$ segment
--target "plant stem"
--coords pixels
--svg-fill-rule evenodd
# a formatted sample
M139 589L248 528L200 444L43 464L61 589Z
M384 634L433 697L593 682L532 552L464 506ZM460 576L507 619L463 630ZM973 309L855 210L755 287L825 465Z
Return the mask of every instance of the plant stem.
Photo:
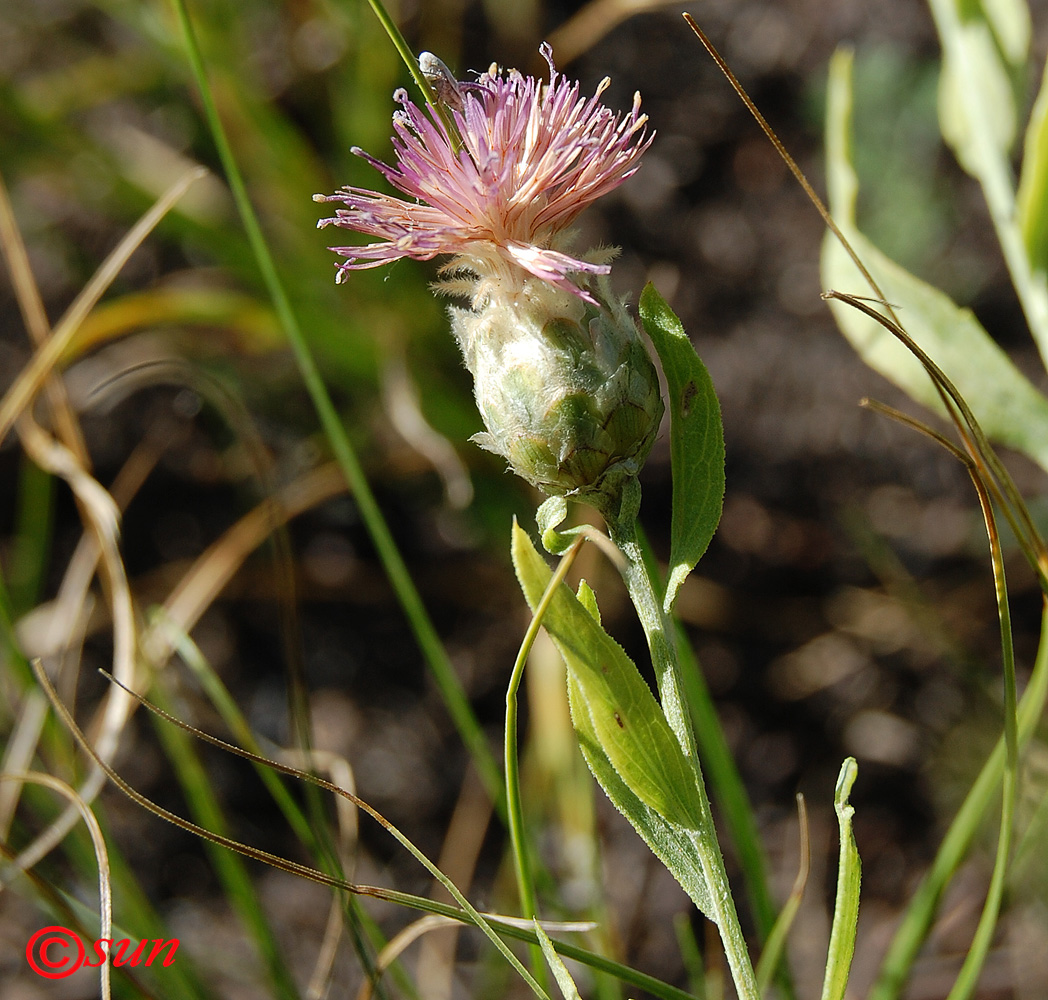
M715 829L708 795L705 788L684 692L684 685L673 625L663 609L656 584L648 571L637 534L636 521L640 497L640 484L635 479L626 483L618 510L603 509L610 536L625 557L622 575L646 636L654 667L663 711L693 769L698 790L701 825L693 839L700 856L713 910L710 915L718 927L725 953L740 1000L759 1000L760 996L751 961L739 921Z
M518 751L518 693L525 665L547 609L558 587L564 580L584 539L580 537L570 547L562 557L536 609L520 646L507 688L504 749L505 761L507 815L522 915L534 919L538 914L532 867L528 848L520 786ZM533 947L533 966L537 979L545 987L545 964L538 944Z

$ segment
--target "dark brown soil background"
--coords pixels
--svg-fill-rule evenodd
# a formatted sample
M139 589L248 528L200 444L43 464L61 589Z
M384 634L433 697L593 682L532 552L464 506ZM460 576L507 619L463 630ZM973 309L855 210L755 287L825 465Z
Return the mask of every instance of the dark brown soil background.
M836 867L833 785L843 757L857 757L856 834L864 865L863 902L852 996L865 996L892 928L998 729L999 648L992 582L974 494L962 469L930 443L858 407L864 395L917 411L852 353L819 298L820 219L680 17L676 6L626 20L564 69L590 91L604 74L613 77L606 103L624 108L638 89L658 137L637 177L580 219L580 243L622 246L613 281L633 298L652 279L684 320L721 396L726 436L728 485L722 526L680 606L759 817L780 898L797 869L796 792L804 792L811 812L813 871L792 946L799 997L818 995ZM868 231L891 254L968 305L1039 386L1046 383L1010 289L976 185L961 173L935 136L934 85L938 48L926 6L918 1L704 0L692 9L809 176L821 189L821 97L827 60L840 43L857 49L859 161L869 191L863 204ZM313 697L318 743L349 758L361 793L436 857L463 787L466 759L350 500L343 498L291 525L298 595L297 643ZM506 557L510 513L532 528L534 499L462 439L452 442L474 473L478 499L467 510L448 510L433 470L383 421L379 393L353 401L376 418L364 430L369 475L468 693L499 747L505 682L527 618ZM108 482L146 430L164 435L167 451L125 517L124 555L142 607L162 597L185 565L257 499L259 490L230 469L228 433L190 390L153 387L84 420L100 480ZM251 953L223 904L201 845L109 792L104 797L119 841L188 950L225 956L212 971L217 996L252 997ZM261 735L286 741L285 654L273 564L262 557L250 562L194 633ZM685 898L614 811L600 802L611 916L627 962L684 985L670 918L688 910ZM406 34L437 50L443 16L461 28L462 65L483 70L492 60L536 71L536 48L578 9L553 3L514 28L508 4L493 0L448 12L426 2L405 21ZM979 999L1048 997L1045 896L1016 890L984 977ZM268 387L292 362L283 353L241 362L249 407L267 447L284 470L316 461L315 421L304 391L282 391L278 411L267 404ZM993 830L948 895L939 926L906 997L927 1000L945 996L971 936L985 892ZM26 971L20 949L41 915L8 892L0 896L0 979L4 1000L91 997L98 986L78 978L52 988ZM54 37L111 46L104 9L33 1L0 14L0 75L12 23L32 54ZM296 969L308 970L327 914L324 891L277 874L257 872ZM257 783L234 761L207 756L240 838L275 852L296 849ZM167 806L183 808L148 722L134 718L119 762L126 779ZM358 879L425 893L427 883L413 863L372 827L365 829ZM78 247L86 274L128 225L86 207L55 222L54 241ZM1010 560L1018 660L1024 677L1036 648L1040 602L1030 574ZM670 483L664 437L645 470L644 521L659 552L666 554ZM641 660L641 634L610 571L596 560L586 566L610 629ZM28 353L7 277L0 279L0 375L6 385ZM64 264L48 274L46 240L35 247L52 318L67 304L83 279ZM80 531L74 505L60 489L49 597ZM11 439L0 450L0 532L11 532L19 449ZM472 895L493 906L502 834L488 832ZM168 247L121 279L126 291L188 263ZM85 651L82 699L88 704L102 690L89 668L107 663L103 627ZM26 205L33 180L11 147L0 150L6 181ZM272 95L304 120L307 136L323 149L330 136L314 135L293 74ZM274 5L271 32L258 32L259 60L283 51L281 26L300 16ZM470 392L449 340L437 352L442 383ZM1043 474L1022 460L1008 458L1023 489L1035 499L1044 493ZM330 997L354 996L359 974L345 955ZM1036 3L1033 65L1044 62L1048 6ZM184 712L204 728L221 729L189 687ZM386 908L375 910L391 927L407 919Z

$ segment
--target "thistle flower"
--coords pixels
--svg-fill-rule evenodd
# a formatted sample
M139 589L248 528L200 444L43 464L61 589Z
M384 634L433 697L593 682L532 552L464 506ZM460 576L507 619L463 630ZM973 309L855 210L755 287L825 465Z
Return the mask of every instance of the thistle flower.
M638 94L629 113L618 116L599 101L610 82L606 77L590 99L579 97L579 85L557 73L548 44L539 49L549 66L549 84L493 66L473 82L438 79L442 108L423 111L400 89L394 98L402 107L393 116L395 167L353 148L410 200L351 186L314 200L344 205L317 225L347 228L379 241L361 246L331 247L346 260L338 265L339 282L352 270L376 267L404 257L423 260L451 254L439 291L469 296L471 309L451 308L453 329L474 379L476 399L488 432L473 440L506 458L517 472L546 493L594 496L616 492L624 476L635 475L650 449L662 412L657 377L634 323L599 278L611 272L607 260L570 254L565 231L581 211L634 173L653 136L647 133ZM447 72L434 56L421 61L427 75Z
M588 292L569 280L570 273L607 274L610 266L583 260L555 248L557 238L585 207L633 174L653 137L645 134L638 93L630 114L618 117L598 100L611 82L605 77L590 100L579 98L579 86L556 72L548 43L539 49L550 67L549 85L513 70L503 75L494 65L474 83L458 83L457 99L446 107L447 116L418 108L401 88L393 97L403 107L393 117L396 166L388 166L358 148L353 149L412 201L349 186L332 196L314 195L315 201L344 203L333 218L320 220L319 226L335 225L383 240L361 247L331 247L347 261L340 265L338 281L350 270L374 267L405 257L424 260L451 253L474 274L500 283L507 292L519 291L527 274L590 300Z

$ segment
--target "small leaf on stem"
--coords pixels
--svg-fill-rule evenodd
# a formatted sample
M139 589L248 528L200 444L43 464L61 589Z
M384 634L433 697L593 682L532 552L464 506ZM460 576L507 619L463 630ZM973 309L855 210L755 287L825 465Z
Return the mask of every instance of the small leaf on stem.
M659 356L668 384L671 420L672 506L670 566L664 603L666 613L671 611L680 587L706 550L720 519L725 486L723 430L719 404L710 376L687 336L680 321L650 282L641 294L639 311L644 326Z

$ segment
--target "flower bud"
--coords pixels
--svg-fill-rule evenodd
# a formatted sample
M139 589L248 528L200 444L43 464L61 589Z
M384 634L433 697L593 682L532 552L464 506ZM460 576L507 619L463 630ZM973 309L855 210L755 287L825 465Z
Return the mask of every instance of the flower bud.
M541 281L526 281L523 293L515 296L490 296L476 311L452 307L452 324L467 366L474 376L475 398L487 431L472 438L477 444L505 458L516 473L547 495L573 495L593 502L616 495L626 479L638 473L652 445L663 411L657 374L635 324L621 305L592 304Z

